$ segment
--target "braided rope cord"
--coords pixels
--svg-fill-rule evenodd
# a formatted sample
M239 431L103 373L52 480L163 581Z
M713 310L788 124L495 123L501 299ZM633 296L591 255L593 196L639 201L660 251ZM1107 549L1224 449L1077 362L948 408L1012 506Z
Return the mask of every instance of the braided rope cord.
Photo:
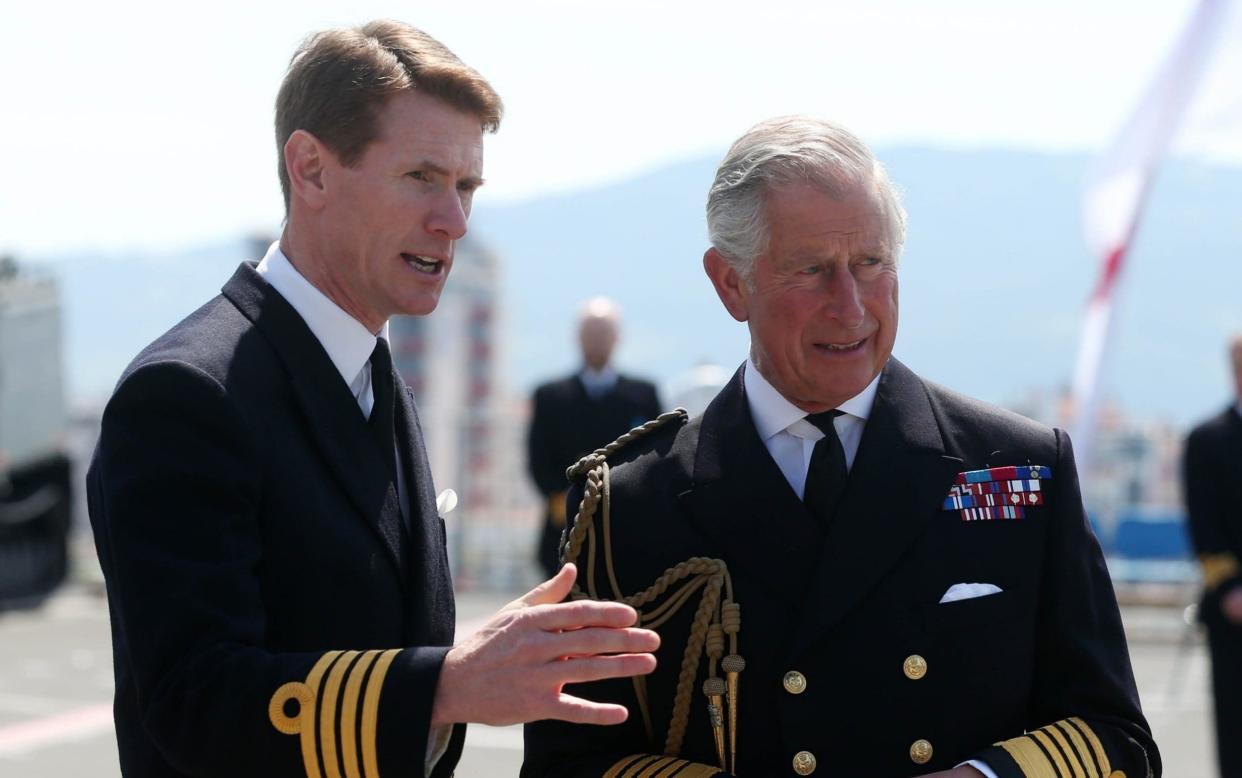
M602 546L607 581L613 598L638 610L640 625L653 630L665 624L702 589L682 659L664 751L665 756L679 756L688 723L694 682L704 654L709 656L709 676L714 679L724 651L724 638L727 633L731 658L737 655L737 634L740 629L740 608L733 599L733 586L726 565L722 560L696 556L665 570L650 587L629 596L623 595L614 570L611 537L610 471L607 459L625 446L671 422L686 423L689 414L679 407L627 432L613 442L583 457L565 472L570 481L585 477L583 494L572 523L562 539L561 554L562 563L576 562L585 547L587 555L586 592L576 583L571 593L571 599L601 599L595 576L597 544ZM632 679L648 740L655 742L645 678ZM647 612L643 609L668 595L664 601ZM598 542L595 516L601 513ZM735 727L731 727L730 739L735 740Z

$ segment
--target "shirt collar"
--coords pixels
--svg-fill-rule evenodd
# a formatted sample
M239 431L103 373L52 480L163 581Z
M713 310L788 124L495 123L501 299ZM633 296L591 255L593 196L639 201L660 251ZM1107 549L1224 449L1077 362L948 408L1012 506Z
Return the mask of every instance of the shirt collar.
M748 404L758 432L765 441L806 417L807 413L793 404L776 390L762 375L748 355L743 376L744 387ZM845 413L865 421L869 416L875 400L880 376L878 374L862 392L840 404L837 408Z
M584 385L590 388L610 388L617 382L618 375L609 364L599 370L595 370L587 366L583 367L579 374L580 379Z
M388 340L389 326L385 323L378 334L372 333L302 276L280 249L278 242L272 244L256 270L295 310L305 322L347 384L351 385L369 359L376 345L377 336Z

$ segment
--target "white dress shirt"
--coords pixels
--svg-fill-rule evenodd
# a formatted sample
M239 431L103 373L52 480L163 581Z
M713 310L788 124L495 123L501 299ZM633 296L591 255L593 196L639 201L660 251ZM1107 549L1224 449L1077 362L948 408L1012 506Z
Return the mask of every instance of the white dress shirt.
M279 248L279 243L273 243L258 266L257 271L298 313L324 349L357 401L365 417L369 418L374 401L369 360L379 337L389 340L387 321L378 333L372 333L364 326L303 277Z
M760 373L748 356L743 375L744 389L751 414L763 443L799 499L803 498L807 471L815 445L825 434L805 418L807 413L782 396ZM839 405L837 409L843 412L833 423L844 450L847 470L851 469L858 451L866 421L872 410L879 382L878 374L862 392Z
M743 375L744 389L750 411L761 440L798 498L803 499L807 472L815 444L826 435L806 419L807 413L786 399L760 374L748 356ZM843 413L834 419L834 427L844 449L847 471L852 469L867 420L871 414L881 377L877 375L860 393L837 406ZM997 778L996 774L984 763L973 760L963 763L978 770L987 778Z

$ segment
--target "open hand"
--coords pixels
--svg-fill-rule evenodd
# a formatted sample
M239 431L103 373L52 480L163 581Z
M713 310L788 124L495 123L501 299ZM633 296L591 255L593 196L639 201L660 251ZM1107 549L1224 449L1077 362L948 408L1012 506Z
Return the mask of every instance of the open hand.
M637 611L623 604L588 600L561 602L569 593L576 577L576 566L567 564L553 577L503 608L485 626L446 653L432 710L432 726L469 722L500 726L544 719L558 719L576 723L617 724L626 720L628 712L623 705L596 703L563 693L564 684L651 673L657 664L652 652L660 645L657 633L633 627L637 619Z

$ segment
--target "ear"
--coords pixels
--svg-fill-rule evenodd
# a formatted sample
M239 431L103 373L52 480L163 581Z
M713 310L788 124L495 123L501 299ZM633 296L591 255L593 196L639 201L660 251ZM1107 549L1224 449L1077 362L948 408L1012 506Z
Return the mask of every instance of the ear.
M749 302L750 292L742 276L714 246L705 252L703 260L704 270L712 282L721 301L731 316L740 323L749 319Z
M324 168L330 152L315 136L304 130L294 131L285 144L283 151L286 168L289 176L291 199L301 200L314 210L318 210L324 206L326 190L324 178Z

